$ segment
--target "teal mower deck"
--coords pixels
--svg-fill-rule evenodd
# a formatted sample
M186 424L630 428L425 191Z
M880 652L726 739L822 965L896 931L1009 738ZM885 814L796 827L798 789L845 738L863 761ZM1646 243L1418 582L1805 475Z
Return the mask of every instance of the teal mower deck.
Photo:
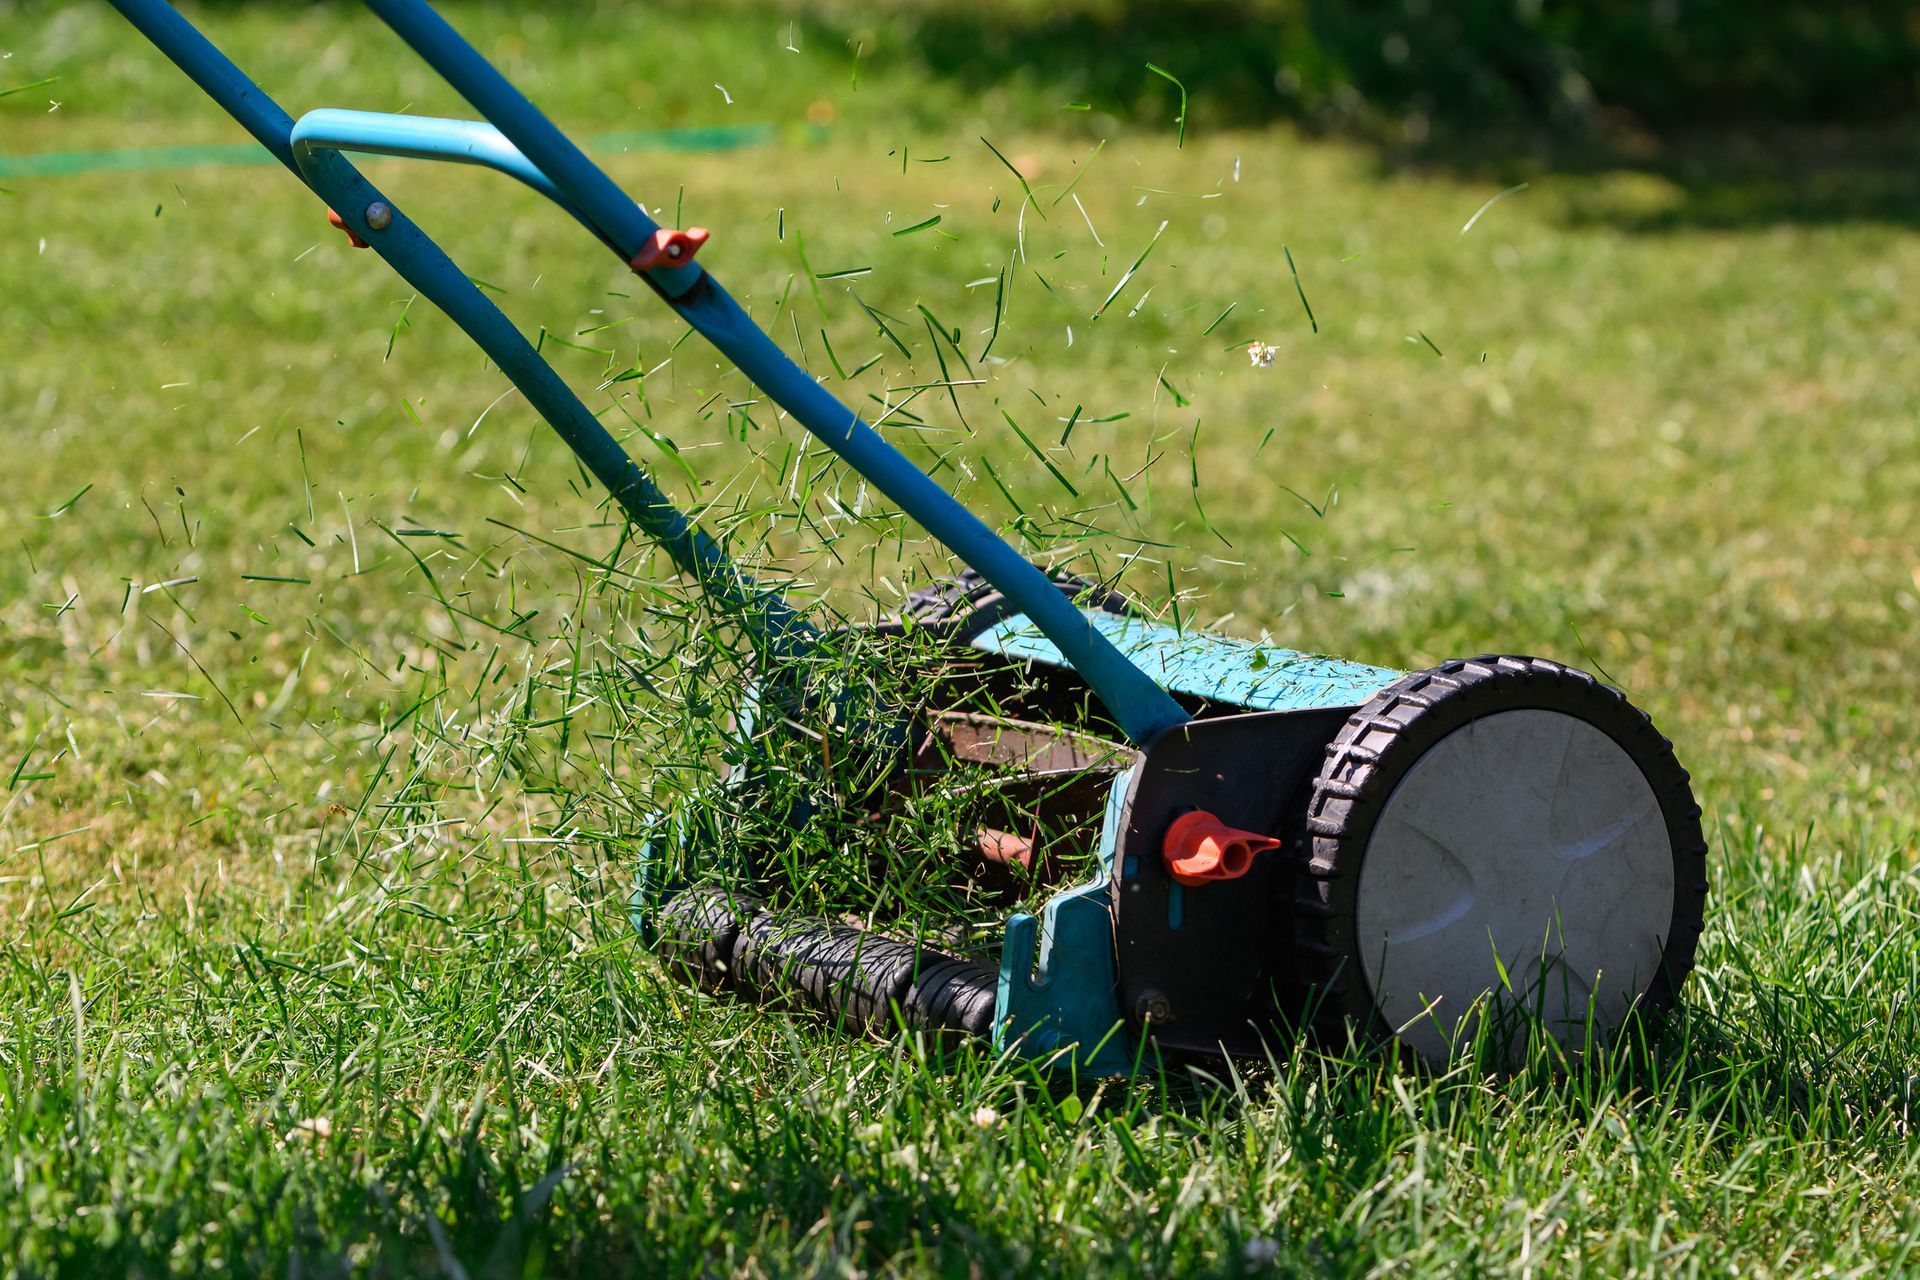
M739 734L837 726L882 753L902 795L963 772L1019 821L956 832L956 862L1040 886L1044 907L1008 917L996 962L837 922L793 918L775 906L777 886L688 874L689 844L650 861L633 909L643 932L680 977L746 998L812 1007L850 1029L915 1027L1096 1073L1127 1073L1156 1053L1261 1057L1301 1029L1384 1044L1438 1063L1490 1026L1541 1027L1571 1049L1604 1041L1639 1011L1669 1008L1693 965L1707 889L1700 812L1670 744L1617 690L1545 659L1488 655L1406 673L1154 623L1105 588L1038 569L787 357L722 288L707 265L726 245L702 228L661 227L422 0L368 0L368 6L475 108L481 122L325 109L294 120L164 0L110 1L318 198L352 245L369 249L460 326L542 415L627 515L753 641L761 717L743 717ZM862 630L861 652L935 655L953 692L907 708L874 702L861 679L821 683L839 640L746 572L636 464L531 345L430 237L348 160L350 154L400 156L493 168L546 195L784 410L968 566L965 575L915 593L899 616ZM1049 883L1043 849L1080 843L1081 883ZM657 852L679 838L663 826L650 839Z

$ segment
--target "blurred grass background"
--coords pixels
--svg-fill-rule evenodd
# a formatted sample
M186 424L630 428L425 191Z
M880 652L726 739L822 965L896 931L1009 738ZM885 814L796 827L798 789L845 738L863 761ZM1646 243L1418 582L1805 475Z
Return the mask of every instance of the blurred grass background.
M960 335L981 384L913 401L894 438L1044 559L1114 567L1138 596L1232 632L1409 668L1488 649L1540 653L1606 672L1677 740L1717 834L1711 926L1668 1073L1647 1079L1435 1080L1302 1054L1250 1082L1179 1079L1104 1093L977 1060L956 1066L691 996L663 983L622 926L638 801L675 757L670 733L564 736L581 651L646 644L666 591L500 376L276 169L215 166L0 179L0 413L10 450L0 481L0 952L8 959L0 1112L14 1195L0 1217L18 1271L522 1268L940 1273L1117 1269L1772 1271L1896 1268L1914 1240L1915 734L1911 639L1920 607L1914 20L1904 5L1072 5L775 6L730 1L698 6L451 6L453 19L571 132L769 125L771 142L728 154L611 148L599 157L646 205L716 229L705 259L797 359L873 413L941 374L920 309ZM945 561L835 469L537 198L491 175L370 161L368 171L479 278L671 488L828 606L868 617ZM239 131L104 5L0 4L0 149L7 157L236 141ZM245 4L190 10L284 104L464 115L462 104L355 6ZM1010 415L1075 485L1070 494L1006 427ZM1091 315L1157 233L1153 254L1098 321ZM853 296L902 324L895 348ZM586 560L618 555L629 593Z

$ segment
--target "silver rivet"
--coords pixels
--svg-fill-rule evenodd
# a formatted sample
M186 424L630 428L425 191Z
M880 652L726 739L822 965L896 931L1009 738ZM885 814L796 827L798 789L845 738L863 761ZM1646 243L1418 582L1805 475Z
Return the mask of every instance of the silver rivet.
M364 218L369 228L374 231L384 231L391 223L393 216L393 209L384 201L374 201L368 205L364 212Z
M1149 989L1141 994L1135 1005L1136 1018L1141 1022L1149 1025L1156 1024L1163 1024L1171 1020L1172 1010L1168 997L1163 993L1154 989Z

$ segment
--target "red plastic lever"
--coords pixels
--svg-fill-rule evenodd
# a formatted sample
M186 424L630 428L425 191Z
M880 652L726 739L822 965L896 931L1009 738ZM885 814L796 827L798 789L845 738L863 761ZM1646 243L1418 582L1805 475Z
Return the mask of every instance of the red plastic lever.
M1280 847L1280 840L1225 825L1213 814L1199 809L1181 815L1173 821L1163 842L1163 856L1171 877L1179 884L1193 886L1242 877L1251 869L1256 855Z
M329 208L328 217L330 224L346 234L353 248L362 249L368 248L369 244L358 235L335 211Z
M660 228L652 234L630 261L629 265L635 272L688 265L711 235L706 228L693 227L684 230Z

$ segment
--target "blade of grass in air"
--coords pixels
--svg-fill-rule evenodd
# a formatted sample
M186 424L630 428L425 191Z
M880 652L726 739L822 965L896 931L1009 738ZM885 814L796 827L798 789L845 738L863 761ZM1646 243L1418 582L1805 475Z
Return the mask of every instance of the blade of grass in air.
M1080 496L1078 490L1064 475L1046 454L1024 431L1005 409L1001 409L1002 415L1024 445L1053 475L1058 482L1076 499Z
M1047 214L1040 207L1027 180L1011 162L985 137L981 135L980 139L995 156L1015 177L1023 191L1027 202L1031 203L1044 221Z
M966 419L941 348L941 340L944 334L935 324L930 312L922 307L924 322L929 334L931 348L940 369L942 382L961 425L972 431Z
M1305 294L1303 286L1298 272L1288 248L1283 245L1283 252L1296 287L1297 292L1310 323L1311 329L1315 335L1318 331L1317 321Z
M61 516L70 510L95 486L91 481L52 511L38 518L46 520L51 520Z
M32 759L34 751L37 747L45 728L35 731L33 738L18 763L9 781L7 789L13 791L23 779L28 762ZM42 780L49 775L36 776L33 780Z
M1107 309L1139 269L1150 254L1168 225L1168 221L1162 220L1149 243L1119 280L1100 306L1092 315L1091 319L1097 320Z
M1123 481L1113 472L1109 460L1103 456L1101 462L1106 475L1129 510L1137 512L1139 508Z
M796 249L802 268L806 275L816 304L823 316L829 315L823 296L818 283L820 277L812 268L808 259L804 243L804 237L796 226L795 239Z
M409 297L401 307L401 311L392 328L383 358L383 363L391 359L395 344L401 332L410 327L409 313L417 295ZM546 332L543 327L542 334L544 337Z
M848 375L837 358L825 329L823 327L819 332L824 348L835 371L842 381L848 380Z
M0 98L4 98L12 95L29 91L49 85L58 81L61 77L55 76L0 90Z
M280 776L257 738L240 713L236 705L188 646L156 618L149 615L147 620L173 643L215 691L253 747L256 754L273 778L277 781Z
M1055 199L1052 203L1056 207L1071 195L1074 189L1088 171L1103 149L1107 139L1102 138L1097 144L1086 160L1080 167L1079 171Z
M1188 93L1183 83L1171 73L1153 63L1144 64L1148 70L1174 84L1179 91L1180 97L1180 109L1176 121L1178 129L1177 146L1183 148L1188 106Z
M989 458L982 457L980 461L995 485L1019 514L1024 515L1025 510L1014 496L993 467Z
M1570 619L1568 625L1574 636L1578 647L1588 665L1609 683L1624 691L1631 692L1604 667L1585 641L1577 626Z
M893 332L882 317L853 290L849 288L848 293L874 323L878 329L911 364L912 357L908 348Z
M1006 272L1003 268L996 272L996 290L993 322L989 337L978 359L985 361L999 335L1004 315L1004 309L1006 278Z
M1197 461L1197 446L1201 423L1196 419L1190 439L1189 448L1190 487L1192 502L1204 528L1230 549L1234 545L1213 525L1200 497L1200 485Z
M1488 200L1474 213L1462 227L1459 234L1463 236L1474 226L1481 217L1497 204L1505 199L1528 189L1531 184L1522 182L1499 193Z
M896 230L891 234L895 237L904 236L936 226L942 221L943 215L936 214L918 223Z
M1106 247L1093 224L1090 216L1081 202L1076 195L1073 200L1076 207L1081 213L1092 237L1096 245L1104 249Z
M436 598L451 615L454 611L437 577L424 559L414 552L406 540L385 523L377 519L372 522L407 553L428 582ZM455 639L464 645L465 640L456 618L453 623Z
M932 331L953 350L964 366L970 378L975 376L972 365L959 346L960 329L946 325L924 304L915 304L928 323Z

